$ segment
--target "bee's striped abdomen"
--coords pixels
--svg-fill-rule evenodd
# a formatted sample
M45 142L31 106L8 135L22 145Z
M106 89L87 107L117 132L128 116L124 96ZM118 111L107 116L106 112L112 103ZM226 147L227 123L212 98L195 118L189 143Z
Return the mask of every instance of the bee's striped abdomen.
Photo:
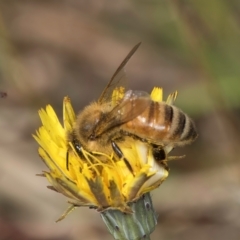
M167 104L163 102L158 102L152 101L146 109L138 116L132 120L126 123L123 127L124 131L134 135L142 139L153 143L159 145L165 145L169 144L178 145L183 145L194 140L197 135L195 127L191 119L184 113L179 109L174 106Z

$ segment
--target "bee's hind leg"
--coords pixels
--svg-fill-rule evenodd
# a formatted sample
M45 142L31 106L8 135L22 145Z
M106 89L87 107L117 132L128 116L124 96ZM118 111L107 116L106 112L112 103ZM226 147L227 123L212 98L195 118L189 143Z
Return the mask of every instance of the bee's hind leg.
M167 157L166 153L162 146L157 146L159 145L152 144L152 152L154 159L158 162L164 161L168 158Z

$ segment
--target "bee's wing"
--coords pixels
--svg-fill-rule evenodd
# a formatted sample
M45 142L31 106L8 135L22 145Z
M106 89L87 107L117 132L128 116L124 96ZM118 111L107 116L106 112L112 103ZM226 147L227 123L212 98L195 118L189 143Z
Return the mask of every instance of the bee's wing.
M130 90L125 93L124 97L120 103L111 111L105 115L103 117L98 123L95 128L93 132L92 137L97 137L99 136L110 129L121 125L135 118L141 114L151 103L151 99L148 93L141 91L134 91Z
M119 66L115 72L105 88L102 93L98 100L98 102L102 103L107 100L106 99L110 98L111 95L113 90L126 76L124 69L124 68L129 60L136 51L140 45L141 43L141 42L139 43L133 47L133 48L128 54Z

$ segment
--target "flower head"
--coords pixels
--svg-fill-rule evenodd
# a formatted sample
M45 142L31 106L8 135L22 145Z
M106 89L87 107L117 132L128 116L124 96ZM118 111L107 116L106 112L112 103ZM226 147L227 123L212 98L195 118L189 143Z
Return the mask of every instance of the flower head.
M149 144L131 137L126 137L124 141L118 144L125 158L118 158L113 152L110 156L103 152L91 153L83 149L81 154L78 153L72 143L67 137L70 131L72 132L76 117L69 98L65 97L63 103L63 126L60 122L53 108L49 105L44 109L40 109L39 114L42 122L41 126L34 137L40 146L38 151L40 156L49 169L49 171L44 171L43 174L47 178L51 185L49 188L63 194L70 199L71 206L67 211L59 220L65 217L66 214L76 206L88 206L102 212L108 209L116 209L128 213L132 212L129 203L136 201L144 194L158 187L168 176L168 169L166 161L156 162L150 149ZM162 101L162 88L154 88L151 94L152 101ZM113 92L112 101L115 105L123 96L123 90L116 88ZM176 97L176 92L168 97L167 103L172 104ZM171 149L165 149L167 154Z

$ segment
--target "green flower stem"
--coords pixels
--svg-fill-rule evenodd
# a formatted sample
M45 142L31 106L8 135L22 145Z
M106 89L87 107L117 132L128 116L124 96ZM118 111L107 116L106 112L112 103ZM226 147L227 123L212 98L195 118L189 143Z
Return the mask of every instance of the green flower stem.
M108 210L101 213L101 216L109 231L113 236L115 240L150 240L150 235L154 230L157 223L157 215L153 207L151 198L150 193L145 194L139 199L135 202L129 204L129 206L133 212L132 214L127 214L122 212L118 210Z

